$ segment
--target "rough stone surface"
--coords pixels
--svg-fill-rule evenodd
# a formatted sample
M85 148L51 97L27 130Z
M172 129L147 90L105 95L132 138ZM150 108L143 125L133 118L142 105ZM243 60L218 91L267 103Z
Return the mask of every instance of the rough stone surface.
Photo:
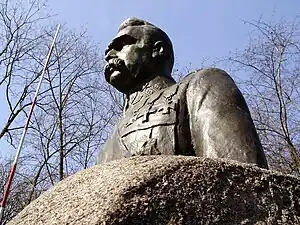
M30 225L51 224L169 224L277 224L300 224L300 180L292 176L287 176L277 172L265 170L248 164L238 164L233 162L192 157L174 156L146 156L142 157L134 157L95 166L72 176L64 180L38 198L7 224L11 225L22 224Z

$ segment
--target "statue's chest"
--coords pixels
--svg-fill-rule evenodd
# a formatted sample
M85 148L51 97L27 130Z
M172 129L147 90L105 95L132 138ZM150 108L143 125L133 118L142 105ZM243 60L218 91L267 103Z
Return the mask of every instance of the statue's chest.
M119 132L121 144L130 155L141 155L164 154L175 154L175 127L177 122L178 96L178 86L174 86L166 90L160 91L148 97L143 99L133 106L126 112L126 116L119 122Z

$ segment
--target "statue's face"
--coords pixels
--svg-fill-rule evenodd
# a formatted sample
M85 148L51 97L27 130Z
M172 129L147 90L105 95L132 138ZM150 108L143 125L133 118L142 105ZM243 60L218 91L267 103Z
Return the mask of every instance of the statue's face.
M128 93L137 86L141 84L147 77L151 71L150 69L152 64L152 48L150 44L146 42L147 38L147 32L143 32L142 28L136 27L127 27L119 32L117 36L111 42L105 52L105 59L108 63L105 67L105 76L106 80L120 91L124 93Z

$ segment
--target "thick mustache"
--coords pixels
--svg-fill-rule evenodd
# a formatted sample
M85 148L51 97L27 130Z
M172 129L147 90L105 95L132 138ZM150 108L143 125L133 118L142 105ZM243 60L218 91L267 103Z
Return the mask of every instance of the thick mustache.
M104 69L104 73L107 81L109 81L110 77L114 71L124 71L126 68L125 62L122 60L118 58L112 58L112 60L111 58L105 66Z

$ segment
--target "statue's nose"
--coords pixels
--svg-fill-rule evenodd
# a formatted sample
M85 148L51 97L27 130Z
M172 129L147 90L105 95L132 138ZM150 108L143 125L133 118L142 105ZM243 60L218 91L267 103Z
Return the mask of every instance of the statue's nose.
M105 59L108 63L109 60L113 58L117 58L116 51L113 49L111 49L111 50L107 52L105 56Z

